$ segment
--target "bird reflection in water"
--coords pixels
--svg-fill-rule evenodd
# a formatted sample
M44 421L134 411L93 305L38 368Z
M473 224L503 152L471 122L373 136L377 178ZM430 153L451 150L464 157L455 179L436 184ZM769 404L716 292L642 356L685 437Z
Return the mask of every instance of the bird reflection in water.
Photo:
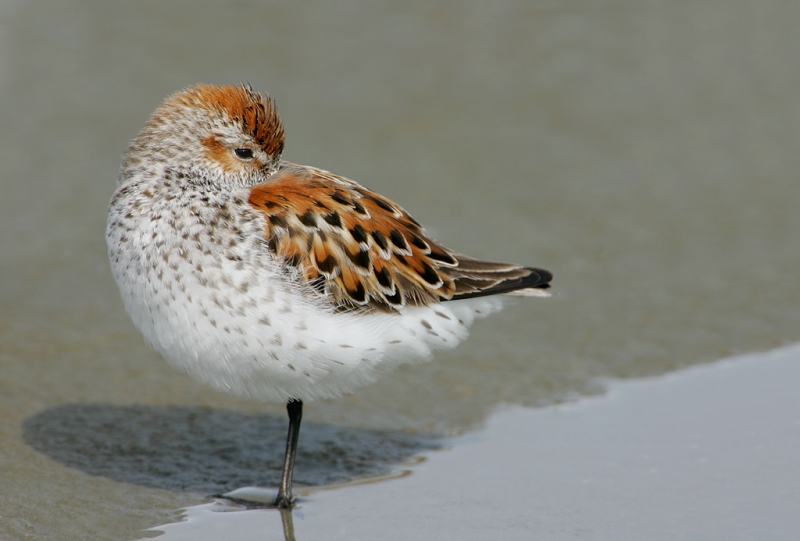
M233 496L224 495L219 495L211 496L214 498L225 500L243 507L247 510L260 509L275 509L280 513L283 532L285 541L296 541L293 522L292 509L282 508L276 507L275 502L266 503L262 503L247 499L238 498Z
M282 523L285 541L296 541L295 538L293 522L292 511L289 509L279 509L281 516Z

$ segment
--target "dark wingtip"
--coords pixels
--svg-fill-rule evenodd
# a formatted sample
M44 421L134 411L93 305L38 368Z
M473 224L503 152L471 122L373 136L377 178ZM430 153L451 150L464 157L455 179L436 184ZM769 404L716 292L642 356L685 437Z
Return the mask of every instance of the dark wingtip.
M532 284L525 287L539 288L544 289L550 287L550 283L553 279L553 275L550 271L538 268L526 267L531 273L527 279L531 280Z
M526 275L521 277L505 279L488 288L455 295L451 300L475 298L485 296L510 293L518 290L531 289L548 289L553 278L553 274L549 271L542 269L530 267L521 267L530 272Z

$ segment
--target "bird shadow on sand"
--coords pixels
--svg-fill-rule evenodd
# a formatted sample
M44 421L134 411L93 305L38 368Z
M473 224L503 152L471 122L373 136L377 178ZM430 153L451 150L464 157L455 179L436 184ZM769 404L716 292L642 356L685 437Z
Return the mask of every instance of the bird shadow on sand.
M65 465L93 475L152 488L209 494L223 492L246 486L276 487L280 480L288 420L282 416L251 414L197 407L120 406L101 404L65 404L46 410L23 421L24 439L31 447ZM367 476L387 474L397 465L421 452L441 447L441 440L437 436L388 431L352 429L312 423L303 423L294 477L296 486L321 486Z

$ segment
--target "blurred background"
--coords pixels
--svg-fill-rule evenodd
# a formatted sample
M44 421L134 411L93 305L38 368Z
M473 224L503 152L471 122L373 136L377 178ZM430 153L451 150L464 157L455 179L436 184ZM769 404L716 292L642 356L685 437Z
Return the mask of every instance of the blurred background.
M337 464L324 450L358 435L355 464L336 469L342 479L381 469L369 452L377 434L388 434L388 461L434 444L436 436L474 428L501 403L540 406L603 390L598 380L658 374L739 352L758 351L800 340L800 32L800 4L791 0L710 0L702 2L638 2L631 0L452 2L448 1L228 2L62 2L32 0L0 3L0 483L0 538L119 538L157 523L178 507L202 500L205 487L235 488L229 481L275 483L273 477L240 480L250 461L229 477L213 480L215 467L263 436L254 416L283 434L283 407L222 395L170 369L141 339L123 309L108 268L104 237L106 210L122 152L150 114L168 94L194 83L249 83L275 97L288 135L284 158L343 174L400 203L443 244L472 256L537 265L554 271L554 298L523 299L493 318L476 323L470 341L426 365L406 366L378 384L337 400L308 404L305 417L315 426L309 441L320 442L305 459ZM188 448L202 450L193 460L208 470L202 483L180 477L177 466L146 474L148 457L184 454ZM215 433L237 448L201 452ZM307 469L301 484L319 484L330 479ZM180 428L199 417L195 431Z

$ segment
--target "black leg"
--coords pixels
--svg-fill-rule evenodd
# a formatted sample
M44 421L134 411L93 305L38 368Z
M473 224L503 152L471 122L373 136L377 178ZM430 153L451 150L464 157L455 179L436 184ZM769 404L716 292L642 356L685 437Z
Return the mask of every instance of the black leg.
M285 457L282 478L275 504L278 509L291 509L294 499L292 495L292 478L299 433L300 425L302 417L302 401L298 400L290 400L287 404L287 410L289 418L289 425Z

